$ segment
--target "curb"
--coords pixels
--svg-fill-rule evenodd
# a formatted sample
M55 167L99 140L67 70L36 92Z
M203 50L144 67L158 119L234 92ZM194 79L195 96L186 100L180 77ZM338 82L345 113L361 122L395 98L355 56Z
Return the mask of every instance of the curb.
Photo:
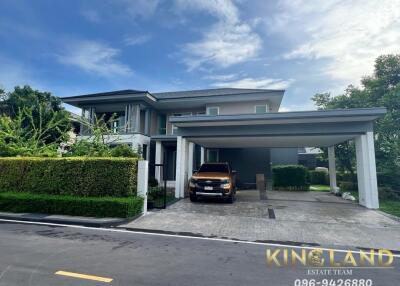
M0 219L16 220L23 221L32 222L51 223L68 225L72 225L101 228L102 227L115 227L119 225L128 223L141 216L141 214L131 218L110 218L104 221L104 219L90 218L79 217L79 219L75 217L71 216L65 216L65 218L51 217L45 214L26 214L0 213Z

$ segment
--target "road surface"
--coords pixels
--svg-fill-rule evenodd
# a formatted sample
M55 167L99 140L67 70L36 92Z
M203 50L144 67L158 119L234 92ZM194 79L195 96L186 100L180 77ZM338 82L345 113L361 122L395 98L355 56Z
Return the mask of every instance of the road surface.
M227 285L269 285L273 286L286 285L294 285L303 279L307 279L303 286L312 285L312 279L318 285L325 286L323 279L333 280L339 285L338 280L371 279L373 285L395 285L400 281L399 258L394 256L394 261L390 268L357 268L335 269L343 275L322 275L317 272L330 270L303 266L278 268L267 264L266 250L275 251L279 248L266 244L246 243L240 242L150 234L114 230L21 223L0 221L0 284L9 286L18 285L40 286L55 285L171 285L175 286L186 285L210 285L214 286ZM339 253L338 261L343 258L344 253ZM359 280L349 286L361 285ZM344 271L352 271L351 275L344 275Z

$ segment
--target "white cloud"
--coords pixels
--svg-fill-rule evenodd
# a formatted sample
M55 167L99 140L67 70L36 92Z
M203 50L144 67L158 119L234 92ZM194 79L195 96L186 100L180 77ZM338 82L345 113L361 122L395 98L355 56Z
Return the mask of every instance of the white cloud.
M234 64L240 63L257 56L261 46L261 39L252 29L250 25L240 20L238 10L231 0L215 0L211 1L203 0L195 0L191 1L183 0L177 0L178 9L202 11L208 13L217 18L217 22L204 32L201 40L189 43L184 46L186 56L183 61L187 66L190 71L206 64L210 64L225 68Z
M372 73L375 58L383 54L400 53L400 0L371 0L339 1L335 0L318 2L314 1L299 0L293 1L285 0L280 2L281 11L269 25L270 31L285 34L295 38L301 39L299 44L292 50L283 56L287 59L296 59L300 58L329 60L323 71L334 79L350 81L354 83L358 82L361 77Z
M223 81L232 80L238 77L238 74L222 74L220 75L212 75L204 76L203 79L219 81Z
M121 3L125 8L126 12L132 16L133 17L139 16L143 18L148 18L152 16L155 12L160 2L160 0L133 0L135 1L129 0L119 0L119 2L113 2L116 0L112 0L114 1L111 3Z
M138 36L126 36L124 39L125 46L126 45L131 46L143 44L147 42L151 39L151 36L149 35L140 35Z
M279 107L279 112L288 112L292 111L291 108L286 107L282 106Z
M119 50L94 41L80 41L74 43L68 47L65 53L57 56L59 62L63 64L77 67L87 72L96 74L107 77L116 76L128 76L132 74L132 71L129 66L119 62L116 58L119 54Z
M231 0L176 0L176 2L178 9L186 10L187 9L198 10L205 11L222 20L226 22L235 23L239 21L238 10L237 8Z
M214 83L213 86L218 87L222 87L243 88L248 88L271 89L285 89L290 86L293 81L292 79L287 80L270 78L253 78L247 77L249 78L244 78L239 80L231 81L223 81Z

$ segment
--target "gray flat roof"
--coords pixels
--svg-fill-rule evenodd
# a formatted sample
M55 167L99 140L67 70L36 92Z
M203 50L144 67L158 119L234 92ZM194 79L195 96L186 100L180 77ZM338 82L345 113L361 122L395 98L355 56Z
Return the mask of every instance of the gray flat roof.
M145 91L127 89L107 92L95 93L73 96L59 98L64 102L79 107L90 104L104 102L144 101L153 106L160 109L170 109L186 107L192 107L187 104L198 106L202 104L220 102L226 102L232 100L239 101L269 99L274 104L279 107L281 101L285 90L255 89L231 88L220 88L216 89L207 89L183 91L152 93Z
M148 93L148 91L143 91L137 90L127 89L125 90L119 90L107 92L103 92L87 94L73 96L63 97L60 99L69 99L78 98L91 97L108 96L112 96L134 94L139 94Z
M233 125L238 122L242 122L251 121L250 125L255 122L264 123L262 124L274 123L303 122L304 120L312 122L320 122L322 121L327 122L328 118L332 122L339 122L352 118L357 121L371 121L383 116L386 112L386 108L382 107L375 108L340 109L330 110L303 111L287 112L278 112L259 114L246 114L224 115L208 116L210 115L184 116L178 116L170 117L170 122L178 126L189 126L202 125L202 123L210 123L210 125L217 125L227 123Z
M232 95L236 95L254 93L271 93L273 94L277 92L284 92L284 90L260 89L256 89L234 88L216 88L214 89L206 89L196 90L180 91L164 92L152 93L157 99L161 100L170 99L185 98L198 97L217 96Z
M235 148L258 147L280 148L291 147L307 147L311 146L322 147L330 146L353 139L367 132L373 131L373 121L382 116L386 113L386 108L372 108L346 109L270 113L260 114L245 114L210 116L205 115L191 116L178 116L170 118L170 122L177 127L176 134L186 138L190 141L208 148Z

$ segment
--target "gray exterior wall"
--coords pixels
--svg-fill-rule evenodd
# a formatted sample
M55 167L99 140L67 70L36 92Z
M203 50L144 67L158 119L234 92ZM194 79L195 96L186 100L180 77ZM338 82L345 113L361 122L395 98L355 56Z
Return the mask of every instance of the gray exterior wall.
M219 108L220 115L239 114L250 114L255 113L255 106L258 105L268 105L270 113L271 112L277 112L278 110L272 106L270 102L265 100L261 101L257 101L235 102L229 102L214 104L208 104L207 107L213 107L218 106Z
M172 125L169 121L169 117L174 115L173 114L189 113L193 113L191 114L195 115L199 113L205 113L206 110L205 107L204 108L188 109L178 109L171 112L166 113L167 119L167 135L169 135L173 134L172 131Z
M271 151L271 162L272 166L281 165L298 164L298 148L272 148Z
M256 174L264 174L266 179L270 178L271 174L269 166L270 166L270 148L228 148L224 149L219 149L219 162L230 162L232 169L237 171L236 180L238 187L242 188L245 187L254 187L256 182Z

